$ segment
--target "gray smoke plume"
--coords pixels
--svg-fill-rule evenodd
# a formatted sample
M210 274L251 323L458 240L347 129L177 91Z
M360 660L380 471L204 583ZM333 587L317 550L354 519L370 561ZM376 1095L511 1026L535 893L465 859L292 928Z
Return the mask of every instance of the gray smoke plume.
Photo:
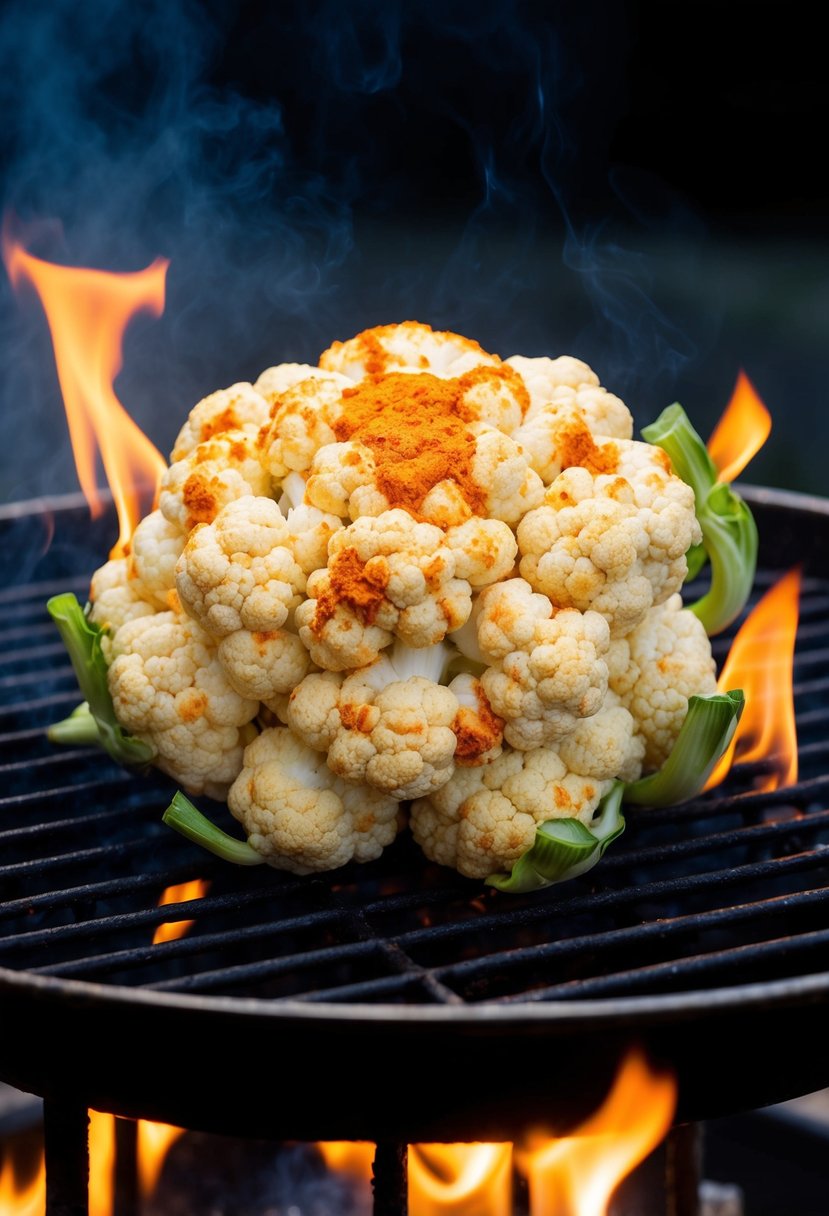
M171 259L164 319L138 319L128 332L118 392L131 414L165 452L189 407L204 394L283 360L316 360L322 348L368 325L411 318L466 332L502 355L571 352L592 361L606 383L648 414L666 403L682 370L708 336L688 321L648 248L652 236L692 229L672 198L659 198L645 178L610 173L612 127L624 104L625 26L620 16L551 12L550 6L484 0L474 8L458 0L256 3L225 0L95 0L90 2L9 0L0 19L0 148L5 206L25 220L55 218L65 234L35 250L54 260L115 270L138 270L160 255ZM0 500L74 489L76 485L44 319L32 301L14 302L5 279L0 287Z

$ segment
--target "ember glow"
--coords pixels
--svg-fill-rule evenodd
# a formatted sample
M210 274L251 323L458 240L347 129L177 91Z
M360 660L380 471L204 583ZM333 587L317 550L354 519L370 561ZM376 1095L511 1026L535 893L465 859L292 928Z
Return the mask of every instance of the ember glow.
M193 901L203 898L209 890L211 884L206 880L197 879L167 887L158 901L159 907L171 904ZM181 920L161 923L156 929L153 939L153 945L166 941L175 940L184 936L189 932L195 922L191 920Z
M738 476L765 442L770 433L772 423L771 416L745 373L741 369L731 399L708 442L707 447L721 481L729 484Z
M46 1182L44 1161L42 1155L33 1176L27 1178L21 1177L15 1159L10 1155L6 1155L0 1168L0 1216L41 1216L45 1209Z
M163 457L124 410L113 390L114 381L121 368L123 335L132 316L144 309L157 316L163 312L167 261L158 259L141 272L119 274L52 264L34 256L10 235L8 223L3 231L2 250L7 271L16 290L25 282L34 288L45 311L50 330L78 476L93 517L99 516L104 510L97 484L96 461L99 452L118 513L119 538L110 556L121 556L142 514L141 492L156 491L166 466Z
M512 1204L512 1144L445 1144L413 1145L409 1152L409 1209L413 1216L509 1216Z
M734 762L773 761L773 770L757 778L757 790L768 791L796 784L798 773L798 754L793 692L793 660L799 613L800 573L795 569L784 576L766 593L746 619L736 636L719 678L718 689L741 687L746 695L745 709L731 745L713 772L706 789L713 788L724 779Z

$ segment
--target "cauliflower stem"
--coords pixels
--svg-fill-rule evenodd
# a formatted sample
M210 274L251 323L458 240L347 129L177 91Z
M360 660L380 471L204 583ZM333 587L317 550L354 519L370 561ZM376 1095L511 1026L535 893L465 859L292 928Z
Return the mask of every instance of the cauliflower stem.
M154 751L150 745L128 734L116 720L107 680L107 664L101 648L102 630L88 620L75 595L71 593L63 593L51 598L47 603L49 613L56 624L68 653L85 701L65 720L50 727L47 733L52 742L101 746L116 762L132 767L142 767L152 762Z
M701 438L693 427L681 405L675 403L665 409L654 422L642 430L642 438L666 451L678 476L693 488L696 501L696 511L703 535L702 545L711 563L712 579L710 591L689 608L702 622L710 637L721 632L741 613L750 593L757 563L758 535L755 521L746 503L731 487L718 481L716 469ZM689 567L689 578L701 569L700 554L692 551Z
M247 866L265 864L265 858L246 842L231 836L208 820L181 791L177 791L162 818L163 822L193 842L226 861Z
M601 858L609 844L625 830L625 820L620 811L625 785L618 780L602 799L589 828L578 819L562 818L545 821L537 828L534 844L515 863L510 874L492 874L485 880L488 884L504 892L517 893L531 892L578 876L593 868Z
M730 743L741 717L745 701L742 689L727 692L689 697L687 714L668 758L658 771L625 786L625 801L639 806L654 807L674 805L696 796L705 785L714 767Z
M623 802L645 807L669 806L685 801L699 793L733 737L744 706L744 692L736 690L724 694L694 695L689 698L687 715L670 755L658 772L631 783L617 781L602 799L589 827L573 817L548 820L537 826L534 843L513 865L511 873L490 875L486 882L502 891L518 894L533 891L585 874L599 861L609 844L621 834L626 824L620 810Z

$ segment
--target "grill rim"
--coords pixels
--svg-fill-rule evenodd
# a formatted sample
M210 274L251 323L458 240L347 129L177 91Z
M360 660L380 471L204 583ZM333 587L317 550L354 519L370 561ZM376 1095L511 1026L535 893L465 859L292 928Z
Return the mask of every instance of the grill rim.
M807 1003L829 994L829 971L765 982L637 997L613 997L592 1000L542 1001L509 1004L415 1005L364 1003L313 1002L287 999L273 1001L257 998L178 993L53 977L0 968L0 994L30 994L36 998L64 997L76 1003L87 1001L117 1008L143 1006L178 1012L195 1011L253 1019L264 1018L287 1022L305 1021L343 1025L399 1025L409 1031L420 1023L453 1028L491 1026L520 1029L523 1025L549 1024L562 1032L589 1021L595 1028L618 1027L621 1021L633 1030L641 1023L651 1025L655 1020L672 1021L693 1014L716 1016L759 1008Z
M617 1027L623 1021L632 1028L657 1021L671 1021L692 1015L725 1014L755 1008L810 1003L829 995L829 970L777 980L649 995L561 1001L549 1000L502 1003L424 1004L372 1003L255 998L167 992L137 987L38 975L28 971L0 966L0 995L29 995L39 1000L64 996L73 1001L101 1003L113 1009L139 1006L178 1011L192 1011L284 1022L307 1021L320 1025L405 1027L408 1034L419 1025L460 1029L487 1026L504 1028L545 1025L558 1032L589 1021L594 1028ZM745 499L753 506L829 517L829 499L793 491L737 483ZM85 506L84 496L79 493L0 506L0 521Z

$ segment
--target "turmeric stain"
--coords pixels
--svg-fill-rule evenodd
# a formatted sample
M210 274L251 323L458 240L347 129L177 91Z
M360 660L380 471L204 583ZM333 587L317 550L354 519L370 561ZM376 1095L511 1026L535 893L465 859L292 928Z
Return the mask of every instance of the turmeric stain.
M464 403L463 380L442 380L429 373L390 373L380 377L370 377L343 392L344 413L332 426L339 442L352 440L371 449L376 466L375 483L393 507L402 507L417 516L429 491L446 479L455 484L473 514L485 514L486 491L471 476L477 441L466 424L476 416Z
M557 452L563 469L579 465L595 475L613 473L618 469L619 453L617 446L611 442L597 445L587 425L581 418L569 417L555 426L555 437Z
M333 617L339 603L345 603L365 625L371 625L385 600L384 590L388 582L388 571L384 563L373 562L364 563L354 548L345 548L334 557L329 566L329 585L319 596L311 628L319 635L327 622Z

